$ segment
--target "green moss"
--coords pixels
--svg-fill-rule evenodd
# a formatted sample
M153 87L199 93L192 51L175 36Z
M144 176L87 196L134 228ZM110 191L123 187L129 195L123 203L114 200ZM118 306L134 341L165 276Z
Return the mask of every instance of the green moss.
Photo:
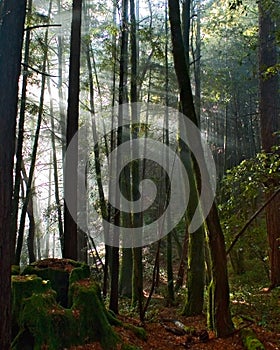
M18 320L23 303L24 299L32 296L33 293L41 293L52 290L49 282L35 275L29 275L27 276L12 276L12 309L13 329L18 326L19 321Z
M107 313L100 292L99 286L95 283L89 281L89 280L86 280L71 284L70 289L71 295L72 293L73 303L72 310L78 314L79 314L78 331L81 337L86 342L97 340L101 343L102 347L107 350L115 348L118 339L111 326L108 320Z
M137 327L133 325L126 323L123 324L124 328L131 330L135 335L137 337L142 340L146 341L147 339L147 334L145 329L141 327Z
M107 317L110 324L116 326L122 326L123 324L119 319L118 320L115 314L112 310L108 310L107 313Z
M89 278L90 276L90 270L89 266L85 264L81 264L81 266L74 268L71 272L69 278L69 284L71 284L83 279Z
M255 333L250 329L246 329L248 328L241 330L241 336L244 347L248 350L265 350L265 348L264 346L257 337Z
M20 350L22 346L26 346L30 340L30 336L33 338L34 350L40 350L44 345L48 347L49 350L63 349L65 347L78 344L80 340L75 332L76 326L76 322L71 311L64 308L57 304L54 293L50 292L38 294L33 293L31 297L25 299L24 306L19 318L20 333L13 345L13 349ZM28 334L29 338L26 338L26 334Z
M34 274L42 278L42 279L49 280L53 289L57 292L57 300L62 306L66 307L69 305L68 298L68 289L70 284L82 279L90 277L90 270L88 265L69 259L46 259L34 263L28 266L23 270L22 275L30 274ZM66 265L74 267L70 270L65 268Z
M93 341L99 341L105 350L115 349L118 339L112 328L110 323L119 325L122 323L106 311L99 286L88 278L80 279L90 274L89 267L83 263L70 262L74 269L69 268L69 260L64 259L55 261L42 261L25 268L23 272L31 275L19 276L13 276L12 280L13 306L13 350L40 350L43 346L50 350L61 350L72 345L80 345ZM71 308L63 307L69 296ZM51 266L53 262L54 267L48 267L48 262ZM71 283L68 289L69 279Z
M121 350L140 350L140 348L136 346L128 344L123 344L121 348Z
M12 265L11 268L11 275L19 275L20 273L20 267L17 265Z
M57 300L62 306L67 307L68 301L67 297L68 293L69 279L69 274L67 271L46 267L48 268L38 268L37 266L33 266L29 265L23 270L22 275L30 274L34 274L40 277L45 280L49 280L53 289L57 292Z

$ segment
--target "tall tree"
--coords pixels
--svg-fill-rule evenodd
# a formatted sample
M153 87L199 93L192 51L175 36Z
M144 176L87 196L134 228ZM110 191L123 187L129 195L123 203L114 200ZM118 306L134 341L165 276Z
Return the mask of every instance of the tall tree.
M123 121L123 111L124 113L123 105L128 102L127 80L128 68L128 28L127 30L128 22L128 0L122 0L122 20L120 42L120 57L119 80L119 103L118 118L117 141L117 148L123 143L123 127L121 126ZM117 313L118 313L118 303L119 281L119 249L117 246L113 246L111 252L111 279L110 302L110 309ZM120 210L116 209L114 215L114 226L121 226L121 214ZM125 189L123 176L120 180L120 187ZM115 193L118 204L120 203L119 193ZM114 232L117 240L119 235L119 230L115 230L118 232ZM121 155L118 151L117 157L121 157Z
M167 274L168 296L169 302L173 302L175 298L174 291L173 275L172 252L172 236L173 232L172 231L167 234ZM166 2L165 7L165 105L169 107L169 62L168 58L169 44L169 36L168 31L169 33L168 18L168 7ZM167 108L165 112L164 131L164 141L168 148L169 146L169 118ZM166 191L167 197L169 192L169 187L168 180L166 177L165 184ZM166 153L166 161L168 165L168 156ZM166 220L171 220L170 215Z
M52 152L50 158L50 164L53 164L54 187L55 200L57 213L57 222L59 234L60 246L62 253L63 245L63 224L62 211L60 199L59 182L59 175L58 168L56 138L55 123L54 110L52 94L51 89L51 80L48 76L48 90L50 98L50 108L51 130L51 134L50 136L51 140ZM51 200L51 192L49 189L49 200ZM50 73L50 65L48 61L48 70ZM51 181L51 174L48 175ZM48 240L50 238L47 238L47 242ZM57 88L60 90L60 87ZM61 105L61 102L58 103ZM48 235L48 230L47 233Z
M201 314L203 310L204 296L204 273L205 269L204 250L204 236L205 238L204 226L203 225L196 230L196 231L189 234L189 239L188 246L189 250L188 257L188 270L187 279L188 295L186 304L183 312L187 315ZM191 193L187 211L187 216L190 222L198 205L199 205L198 194L199 181L195 184L195 179L193 175L193 169L191 156L189 151L183 143L180 145L182 159L189 173ZM191 0L186 0L183 2L182 17L182 23L183 33L182 37L185 51L185 57L186 67L190 72L190 57L189 53L190 47L190 37L191 15Z
M139 58L137 25L136 10L139 4L135 4L135 0L130 0L130 17L131 25L130 34L130 49L131 53L130 57L131 65L131 88L130 92L131 106L131 139L137 139L139 130L137 125L138 115L139 112L136 103L138 100L138 88L137 84L138 76L138 65ZM133 248L133 288L132 303L138 302L140 315L142 319L143 287L142 247ZM131 171L132 183L131 194L132 201L136 200L139 193L138 185L139 183L139 161L134 161L131 166ZM132 209L132 227L140 227L142 223L142 213L136 213ZM138 155L137 150L133 150L133 159L138 159Z
M224 238L219 219L215 203L214 202L206 220L209 232L209 239L213 269L213 289L214 301L213 305L214 315L214 325L217 335L221 337L225 337L232 333L233 327L229 306L229 289L227 269L227 262ZM191 120L197 126L198 122L195 111L189 75L185 58L184 47L181 28L179 0L169 0L169 18L171 26L171 31L173 47L173 55L175 68L180 92L180 103L183 114ZM200 183L200 171L194 166L197 183ZM209 189L212 188L209 181ZM204 172L207 169L205 165ZM200 154L203 154L202 149ZM197 145L199 146L199 141Z
M18 131L16 151L15 179L14 184L13 202L12 221L12 259L15 263L15 252L16 240L18 225L18 220L19 198L21 178L21 172L23 156L23 147L24 135L25 113L27 97L27 90L28 76L29 72L28 69L29 59L30 43L31 29L27 26L25 33L24 56L24 67L22 79L21 97L20 106L18 126ZM32 13L32 6L33 0L28 0L27 8L27 12L26 16L28 20Z
M273 69L277 62L276 23L272 15L274 5L271 1L262 0L258 2L259 8L259 98L259 106L261 130L261 141L263 150L268 153L273 152L272 147L279 143L276 132L280 130L280 114L279 91L279 75L274 72L269 75L269 69ZM279 223L280 201L280 195L277 195L267 207L266 212L267 231L269 246L270 272L270 287L272 288L280 285L280 227ZM267 192L267 199L271 196L273 189ZM269 188L270 184L265 184Z
M68 98L67 121L66 141L67 147L78 130L79 112L80 73L80 61L81 39L82 0L73 0L72 9L71 39L70 46L70 56L69 77ZM76 137L74 147L72 148L71 159L65 159L64 190L67 195L71 197L72 209L73 218L65 202L64 205L64 227L63 256L66 258L77 259L77 187L78 149L78 141Z
M46 78L46 66L48 51L47 47L48 41L48 27L45 32L44 41L42 47L44 53L43 56L43 61L41 82L40 97L39 105L38 110L38 115L35 133L30 166L27 184L26 194L23 205L21 213L20 222L18 231L18 235L15 260L16 265L20 265L20 260L23 242L25 226L25 221L29 203L30 197L32 197L32 186L34 175L39 144L39 140L42 121L44 109L44 101ZM51 13L52 5L52 0L50 0L49 6L48 17L48 21Z
M0 198L0 273L1 277L0 298L0 317L1 321L0 330L0 348L6 350L10 350L11 332L11 279L10 275L11 265L11 220L12 204L13 182L13 162L15 150L16 120L17 112L18 90L18 82L20 73L21 59L21 55L26 7L26 0L3 0L0 5L0 45L1 49L0 54L0 125L0 189L1 193Z

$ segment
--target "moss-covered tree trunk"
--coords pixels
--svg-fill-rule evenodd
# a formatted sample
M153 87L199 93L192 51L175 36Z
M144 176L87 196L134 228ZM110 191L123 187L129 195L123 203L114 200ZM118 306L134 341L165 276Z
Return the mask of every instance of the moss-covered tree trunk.
M214 202L207 218L207 224L209 232L209 239L213 269L213 287L215 318L214 323L216 332L218 336L225 337L232 333L233 329L229 305L229 289L227 269L227 262L224 238L219 219L217 209ZM180 16L180 8L178 0L169 0L169 17L171 25L171 31L173 46L173 55L176 74L180 91L180 100L182 112L198 127L198 122L195 111L190 80L186 63L182 36ZM195 176L198 184L200 183L200 172L194 163ZM207 186L211 191L210 179ZM204 167L207 176L207 166ZM200 146L198 141L197 146ZM202 149L200 154L203 154Z
M132 249L130 248L123 248L122 251L122 255L120 273L120 278L119 287L120 295L131 298L132 296L132 274L133 266L132 262L133 260Z

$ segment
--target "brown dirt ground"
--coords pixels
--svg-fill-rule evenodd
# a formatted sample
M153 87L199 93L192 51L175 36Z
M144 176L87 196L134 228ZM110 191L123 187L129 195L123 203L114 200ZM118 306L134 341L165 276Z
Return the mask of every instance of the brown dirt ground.
M140 325L139 320L133 317L121 316L117 317L122 321L137 326L143 326L146 330L148 337L147 342L136 337L134 333L130 330L122 327L114 327L115 331L121 338L124 343L130 344L136 346L140 349L145 350L191 349L208 350L240 350L244 349L240 336L240 332L236 330L233 335L225 339L216 338L214 333L208 331L209 340L205 342L201 342L198 336L189 337L188 335L178 336L166 330L160 323L161 319L174 319L180 321L186 326L194 328L198 334L207 329L205 316L189 317L178 315L178 308L174 307L162 307L155 321L145 323L145 325ZM264 345L266 350L280 350L280 334L270 332L261 327L252 324L251 327L256 333L258 338ZM61 269L71 272L74 267L68 259L46 259L36 264L39 268L50 267ZM102 350L100 344L96 342L80 346L73 346L70 350ZM175 327L173 323L167 323L166 325L173 328ZM118 344L118 350L121 350L121 344Z
M209 340L204 343L200 341L198 337L191 337L186 335L182 336L177 336L165 329L160 322L161 319L175 319L181 321L184 325L195 328L198 333L206 329L206 320L204 316L190 317L179 316L175 307L171 308L163 308L159 313L157 321L149 322L145 323L144 328L146 329L148 337L147 341L140 340L135 336L131 330L128 330L121 327L114 327L116 331L123 341L144 350L159 350L176 349L181 350L185 349L214 350L240 350L244 349L241 339L240 334L238 330L231 336L225 339L221 339L215 338L214 332L208 332L209 336ZM268 331L260 327L254 325L250 327L256 332L258 338L264 345L266 350L280 350L280 334L276 334ZM86 345L73 347L69 350L103 350L98 342ZM119 319L124 322L132 324L136 326L140 325L138 320L131 317L119 316ZM166 324L169 326L174 328L174 324ZM122 349L120 343L118 346L118 350Z

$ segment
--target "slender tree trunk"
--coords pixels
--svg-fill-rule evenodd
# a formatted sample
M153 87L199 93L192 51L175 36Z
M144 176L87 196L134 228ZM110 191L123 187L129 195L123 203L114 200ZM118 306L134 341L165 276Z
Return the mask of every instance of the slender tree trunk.
M29 200L32 195L32 186L35 169L38 148L40 133L42 119L43 115L44 105L45 85L46 81L46 74L45 76L48 51L47 49L48 43L48 29L46 29L44 40L44 50L43 61L41 87L39 106L37 123L32 153L30 168L29 172L26 192L26 196L24 200L20 220L20 224L19 226L17 243L15 261L16 265L20 265L20 260L23 242L25 225L26 215L28 207ZM49 8L49 14L48 19L50 16L52 5L52 1L50 1Z
M221 337L225 337L232 333L233 327L229 306L229 288L227 270L227 263L224 238L220 223L216 206L214 203L206 220L209 232L209 238L213 268L213 280L214 308L215 312L214 317L214 324L217 335ZM171 25L171 31L173 46L173 52L174 62L180 93L180 101L183 114L189 118L195 125L198 125L193 100L191 86L187 66L185 59L183 41L181 31L180 14L179 1L169 0L169 17ZM198 185L200 183L200 176L199 169L194 167ZM209 180L209 190L211 187ZM205 165L204 172L207 169Z
M14 182L13 204L12 219L12 230L11 228L12 236L12 261L15 262L15 254L16 240L18 225L18 217L19 199L20 187L21 175L22 155L24 135L25 112L28 74L29 52L30 42L30 34L31 30L27 28L25 37L24 56L24 67L22 81L21 96L19 117L18 128L18 133L16 151L15 181ZM32 10L32 4L33 0L29 0L27 7L27 18L31 16Z
M183 286L183 282L185 273L185 268L188 255L188 250L189 234L187 225L186 224L186 228L184 240L182 250L181 256L177 278L175 286L175 291L177 291Z
M167 234L167 274L168 296L169 302L173 302L175 298L174 293L173 271L172 236L172 231ZM169 104L169 69L168 54L169 50L168 45L169 40L168 39L168 9L166 3L165 12L165 104L168 108ZM164 139L165 143L169 148L169 118L167 108L165 113L164 132ZM166 178L165 184L165 188L166 196L168 196L170 191L169 190L168 178ZM169 163L168 154L164 156L168 159L165 159L167 165ZM167 207L167 203L168 198L165 198L165 208ZM171 221L170 213L166 220Z
M128 55L128 0L122 0L122 16L121 41L120 61L119 84L119 106L118 121L119 125L122 125L123 117L123 104L127 103L128 99L127 87ZM119 281L119 248L115 245L111 250L112 255L111 266L111 279L110 302L110 309L117 313L118 313L118 303ZM121 224L121 215L120 210L116 209L114 213L114 225L119 228ZM123 128L118 125L117 138L117 148L121 145L123 141ZM119 195L120 194L116 193L116 198L119 203ZM122 156L118 152L118 157ZM116 232L115 234L116 236L120 233ZM123 181L121 180L121 186Z
M66 149L66 116L64 100L63 86L64 70L64 43L63 30L61 30L57 36L58 44L57 51L58 49L58 84L59 106L59 113L60 117L59 119L60 127L62 142L62 158L63 160L65 155ZM61 0L57 0L58 16L59 17L60 17L61 11Z
M112 33L112 60L113 64L112 85L112 111L115 107L116 93L116 79L117 71L116 73L117 67L117 37L116 33ZM112 248L105 243L105 259L104 270L103 293L103 297L106 297L107 293L109 276L109 266L110 264L109 259L111 255ZM114 148L114 130L113 132L114 124L114 117L112 112L111 121L112 129L110 138L111 144L111 150L115 149ZM117 0L113 0L113 24L116 25L117 7ZM110 222L112 219L112 212L109 202L108 204L108 221ZM108 158L109 152L109 147L106 141L106 155ZM109 198L111 190L109 185Z
M36 261L35 253L35 245L34 247L35 239L35 233L36 228L34 215L33 206L33 196L30 196L29 202L28 204L27 213L29 220L29 230L27 240L28 254L29 258L29 262L30 264Z
M51 225L50 212L49 212L46 219L46 223L45 242L45 251L44 256L45 258L49 258L50 244L50 233ZM52 162L52 149L50 152L50 158L49 156L50 161L48 181L49 185L48 186L48 207L47 205L48 210L50 210L52 201L52 170L51 166Z
M34 244L35 236L35 223L33 206L34 188L35 190L34 180L32 183L32 188L27 208L27 213L29 220L29 228L27 240L27 246L28 250L29 262L30 264L36 261L35 254ZM23 162L22 165L22 175L23 181L25 182L26 188L28 185L28 178L24 164Z
M131 28L130 33L131 57L130 55L131 63L131 87L130 96L132 105L131 110L132 115L131 118L132 123L131 138L137 140L139 129L136 124L138 117L138 112L136 102L138 102L138 90L137 86L138 74L138 63L139 59L138 48L137 25L135 0L130 0L130 14ZM141 319L143 304L143 275L142 248L138 247L133 249L133 288L132 303L138 302L140 317ZM131 197L132 201L136 200L138 193L139 175L140 177L139 161L133 162L131 167L132 183L132 195ZM136 213L132 209L132 227L140 227L142 224L143 218L141 213ZM136 150L132 155L134 160L139 157Z
M205 268L204 253L204 228L202 225L197 231L189 234L189 243L187 284L188 290L188 295L184 311L185 315L190 315L201 314L203 310L204 296L204 272ZM196 182L194 174L194 167L190 152L182 142L181 147L181 156L189 176L191 193L187 211L188 221L191 222L191 220L199 203L198 189L200 186L200 179ZM190 37L191 7L190 0L185 0L183 3L183 21L182 25L183 31L182 42L185 54L185 60L186 68L189 72L189 61ZM185 115L189 117L190 113L196 114L195 111L189 106L187 107L183 104L186 103L186 95L181 96L182 110ZM192 118L197 120L195 115ZM186 74L181 71L180 74ZM190 87L190 94L192 94Z
M22 0L7 0L1 2L0 9L0 45L1 49L0 56L0 159L0 187L1 191L0 200L0 274L1 278L0 285L0 346L1 350L10 350L11 340L11 267L12 262L11 258L12 244L11 227L12 198L13 192L13 162L15 150L17 105L18 99L18 83L20 72L21 56L26 6L26 1Z
M64 190L68 197L71 197L72 207L72 216L70 213L66 203L64 203L64 229L63 252L64 259L65 258L77 259L77 185L78 181L77 177L78 159L78 140L77 135L74 141L72 139L78 130L79 112L80 73L80 61L81 39L82 0L73 0L72 9L71 39L70 46L69 86L68 91L67 127L66 138L67 148L71 141L74 142L73 151L71 153L71 159L66 157L65 161Z
M58 163L57 156L56 135L55 120L54 113L53 102L51 90L51 85L50 78L48 78L48 90L50 97L50 107L51 129L51 140L52 152L51 157L53 166L54 184L55 204L56 202L57 217L59 237L61 250L62 253L63 243L63 238L64 234L63 229L63 224L62 213L59 190L59 184ZM49 67L48 66L48 71L50 71Z

